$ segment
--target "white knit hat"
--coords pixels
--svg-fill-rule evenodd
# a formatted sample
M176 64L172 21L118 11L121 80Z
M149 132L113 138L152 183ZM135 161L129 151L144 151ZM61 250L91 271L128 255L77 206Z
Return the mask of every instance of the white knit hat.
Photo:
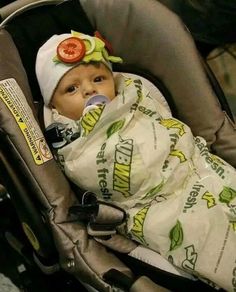
M110 56L105 48L106 44L100 38L87 35L73 31L72 30L70 35L69 33L59 35L55 35L50 38L39 50L37 54L36 61L36 74L41 92L43 97L45 106L48 106L50 102L58 83L65 74L74 67L82 63L88 63L92 61L102 62L111 70L111 62L122 62L122 59L118 57ZM83 53L79 59L68 61L59 55L58 47L61 43L70 38L74 38L79 39L80 45L82 41Z

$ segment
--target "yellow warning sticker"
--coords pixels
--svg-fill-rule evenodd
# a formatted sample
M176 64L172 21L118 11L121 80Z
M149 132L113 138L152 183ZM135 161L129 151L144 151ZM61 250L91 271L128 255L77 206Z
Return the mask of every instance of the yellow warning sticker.
M0 98L5 104L8 108L14 117L28 145L34 160L37 165L40 165L49 160L53 158L50 150L46 142L42 132L39 126L34 117L31 109L27 102L23 93L21 89L14 78L10 78L0 81Z

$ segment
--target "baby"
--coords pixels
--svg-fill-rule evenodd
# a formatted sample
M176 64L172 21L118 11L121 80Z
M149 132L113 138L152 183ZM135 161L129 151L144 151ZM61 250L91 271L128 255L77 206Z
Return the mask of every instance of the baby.
M53 36L41 47L38 53L36 63L36 73L44 100L45 106L46 126L56 122L65 125L65 129L78 134L75 139L68 142L57 151L63 158L63 165L65 173L71 180L82 188L96 194L98 198L123 208L127 214L126 227L120 232L160 253L175 265L214 285L230 290L235 288L234 278L236 267L236 170L223 160L209 153L204 138L194 137L189 127L173 117L161 99L153 97L139 78L133 79L120 75L114 78L111 67L111 62L121 62L120 58L110 56L102 39L78 33Z
M115 97L115 85L110 62L122 62L121 58L110 56L106 50L100 35L96 32L97 37L93 37L72 31L71 35L69 34L64 34L57 36L53 36L42 48L39 52L37 59L36 72L38 76L40 88L43 96L45 105L44 110L46 126L54 122L61 123L67 126L67 133L78 133L80 130L80 124L73 121L79 121L82 115L86 102L88 105L88 98L96 95L98 99L89 102L95 104L99 103L101 105L111 100ZM57 146L62 145L60 142ZM68 138L68 134L65 138Z

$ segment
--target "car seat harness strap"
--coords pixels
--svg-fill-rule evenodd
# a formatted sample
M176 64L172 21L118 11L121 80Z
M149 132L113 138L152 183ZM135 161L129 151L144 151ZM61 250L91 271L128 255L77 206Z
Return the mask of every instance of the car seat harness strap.
M87 223L87 231L89 235L94 236L109 236L116 233L116 228L123 223L126 217L125 211L118 207L109 203L97 200L96 195L90 192L85 192L83 195L81 204L77 204L69 208L69 213L76 216L77 220L84 221Z

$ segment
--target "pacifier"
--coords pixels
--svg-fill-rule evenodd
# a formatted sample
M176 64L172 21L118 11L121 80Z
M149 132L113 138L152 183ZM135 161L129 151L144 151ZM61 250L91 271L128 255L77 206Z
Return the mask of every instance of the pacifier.
M103 95L95 95L91 97L87 100L87 101L85 105L84 112L83 110L83 115L92 110L98 108L96 107L102 106L110 102L110 100L107 96Z

